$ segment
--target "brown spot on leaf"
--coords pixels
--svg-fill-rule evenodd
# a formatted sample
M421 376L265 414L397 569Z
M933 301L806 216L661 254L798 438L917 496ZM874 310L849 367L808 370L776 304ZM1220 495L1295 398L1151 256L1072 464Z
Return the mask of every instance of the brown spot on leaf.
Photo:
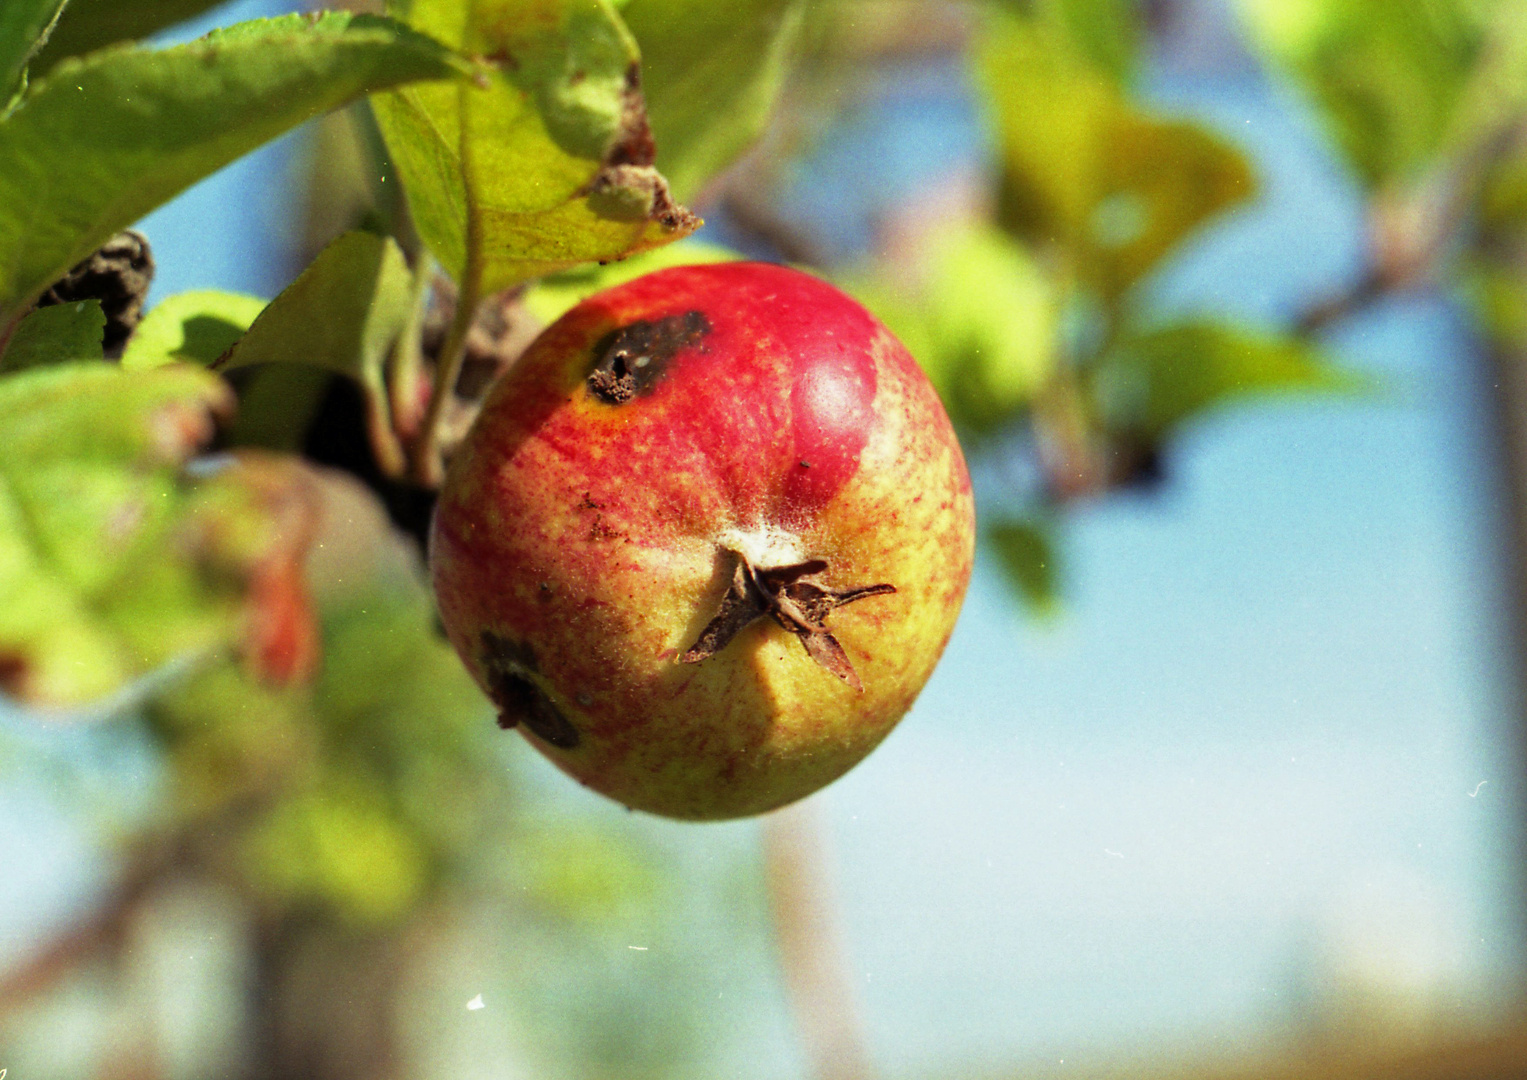
M651 166L655 160L655 144L651 131L641 87L639 64L633 63L627 68L622 103L622 113L616 135L604 159L607 166Z
M682 349L699 345L711 328L704 314L697 310L649 322L635 322L606 337L598 346L598 359L587 381L590 392L601 401L614 405L622 404L641 394L649 393L660 380L668 363Z

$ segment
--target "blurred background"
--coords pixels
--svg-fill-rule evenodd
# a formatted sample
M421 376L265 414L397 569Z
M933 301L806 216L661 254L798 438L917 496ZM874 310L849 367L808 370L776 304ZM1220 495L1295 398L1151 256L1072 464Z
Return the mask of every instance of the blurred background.
M0 701L0 1067L16 1080L88 1077L984 1078L1065 1075L1400 1075L1521 1075L1523 952L1523 451L1527 325L1527 11L1506 0L1065 0L983 4L848 0L793 8L787 80L768 130L747 158L699 190L700 243L807 265L857 294L901 334L944 393L970 456L984 528L974 583L948 654L913 711L879 752L819 796L761 821L699 826L634 815L567 782L515 736L505 734L434 629L416 552L357 481L326 473L322 539L308 571L323 612L325 664L311 686L273 690L231 663L170 670L110 705L111 723L45 723ZM152 298L206 286L274 296L328 239L386 203L367 117L354 110L311 125L204 182L142 222L159 266ZM297 5L237 0L176 28L171 41ZM662 19L634 0L625 11L646 50L661 52Z

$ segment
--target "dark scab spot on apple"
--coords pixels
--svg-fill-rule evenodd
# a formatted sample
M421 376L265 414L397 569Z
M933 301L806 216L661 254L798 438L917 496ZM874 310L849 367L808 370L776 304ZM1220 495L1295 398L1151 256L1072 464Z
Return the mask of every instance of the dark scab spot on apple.
M596 362L587 380L589 391L599 400L611 405L619 405L652 391L661 379L668 364L682 349L698 345L712 329L704 314L697 310L652 321L638 321L612 333L600 341L596 349Z
M550 745L564 749L576 748L581 741L578 732L544 692L527 676L538 671L538 662L531 646L485 630L481 636L483 649L482 662L485 670L491 697L500 710L498 723L505 731L522 723L534 734Z
M494 670L501 670L535 672L539 671L538 661L533 649L527 644L518 642L485 629L481 635L484 666Z
M523 722L528 729L546 743L561 749L574 749L580 744L579 733L543 691L527 678L515 674L494 672L490 674L495 702L500 706L499 726L507 730Z

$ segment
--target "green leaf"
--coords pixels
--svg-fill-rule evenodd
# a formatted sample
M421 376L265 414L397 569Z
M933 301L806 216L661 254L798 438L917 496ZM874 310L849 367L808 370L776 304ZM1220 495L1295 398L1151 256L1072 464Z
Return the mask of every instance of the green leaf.
M1065 49L1083 58L1094 67L1122 84L1133 72L1142 35L1139 0L1004 0L1003 6L1011 13L1064 45Z
M1016 417L1051 376L1056 358L1057 308L1053 287L1023 247L994 228L961 227L936 238L920 261L927 275L919 288L895 288L883 281L848 281L843 283L899 337L928 374L960 430L973 434L990 432Z
M228 390L214 375L182 365L133 375L111 365L93 363L38 368L0 379L0 691L38 705L71 705L90 701L178 656L230 640L238 627L239 590L208 546L208 537L223 535L195 517L195 493L179 467L212 433L210 413L229 408Z
M1132 105L1110 74L1074 51L1062 37L1033 22L1010 18L993 18L977 48L977 66L997 134L1002 171L1001 216L1004 225L1033 243L1058 245L1083 280L1113 299L1152 269L1160 259L1210 217L1253 196L1255 181L1244 155L1195 123L1158 117Z
M738 260L741 256L730 249L696 240L689 239L664 247L651 250L616 263L583 266L541 279L527 289L522 301L526 309L543 324L549 324L588 296L652 272L671 267Z
M1320 116L1361 178L1371 185L1412 177L1437 153L1453 130L1472 70L1482 54L1483 38L1465 3L1453 0L1253 0L1237 0L1239 8L1259 43L1298 78L1316 99Z
M484 295L585 262L614 260L678 239L698 226L698 220L671 199L665 179L651 166L652 144L637 80L638 54L635 42L606 0L415 0L393 8L419 28L499 66L479 84L417 85L374 97L373 109L405 188L420 237L469 298Z
M21 86L30 61L46 39L64 4L64 0L7 0L0 8L0 105L11 98Z
M450 50L388 19L330 13L315 19L291 16L235 26L192 43L160 51L121 47L60 64L0 126L0 327L10 324L41 291L111 235L198 180L300 122L369 91L420 79L441 79L461 71L461 62Z
M364 386L382 389L382 366L389 350L410 317L412 275L401 250L392 239L354 230L337 238L285 289L264 309L217 367L225 371L263 363L295 363L324 368L351 377Z
M999 520L986 528L986 536L997 556L1008 582L1034 613L1042 615L1053 615L1059 606L1059 570L1052 522L1042 517L1022 517Z
M106 319L100 300L87 300L71 303L52 305L35 310L20 322L0 358L0 371L18 371L33 367L79 361L103 361L103 339Z
M1186 322L1128 336L1102 361L1094 374L1093 387L1102 416L1114 430L1132 433L1158 444L1184 423L1225 404L1256 397L1283 395L1351 394L1372 391L1372 380L1330 364L1316 347L1295 337L1255 331L1213 322Z
M217 290L196 290L170 296L156 304L144 317L127 343L120 363L125 370L146 370L172 363L187 363L210 366L234 345L265 307L267 302L254 296Z
M217 364L219 370L228 371L261 364L297 365L328 370L354 379L363 390L370 436L388 468L401 468L401 451L393 437L383 368L390 350L409 321L413 299L413 277L400 248L393 240L356 230L339 236L255 319L248 331ZM286 412L290 420L299 424L310 414L311 379L279 382L263 381L265 390L277 385L298 395ZM272 402L265 400L258 403L264 416L260 441L266 444L291 441L271 424Z
M785 79L789 55L803 24L805 0L738 0L729 4L710 0L631 0L620 13L641 46L642 86L657 153L656 163L669 181L674 197L683 202L694 198L704 184L739 157L761 133L772 112Z
M62 59L88 53L118 42L141 40L160 30L191 18L215 6L222 0L69 0L45 45L35 56L31 69L34 78L43 74Z

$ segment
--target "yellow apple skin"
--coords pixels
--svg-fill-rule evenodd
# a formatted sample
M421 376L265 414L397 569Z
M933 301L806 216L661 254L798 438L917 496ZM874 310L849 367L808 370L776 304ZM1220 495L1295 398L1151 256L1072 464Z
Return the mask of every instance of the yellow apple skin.
M723 819L761 813L802 798L842 775L869 753L907 712L932 672L955 624L973 563L974 521L970 479L955 435L933 388L901 344L856 302L810 275L768 264L732 263L662 270L587 299L549 327L491 392L467 440L451 461L430 534L430 567L443 625L474 678L534 746L577 781L632 808L682 819ZM724 602L744 560L756 570L825 562L809 579L828 589L894 586L832 610L824 623L852 669L835 671L808 653L805 638L771 615L755 618L706 658L695 647Z

